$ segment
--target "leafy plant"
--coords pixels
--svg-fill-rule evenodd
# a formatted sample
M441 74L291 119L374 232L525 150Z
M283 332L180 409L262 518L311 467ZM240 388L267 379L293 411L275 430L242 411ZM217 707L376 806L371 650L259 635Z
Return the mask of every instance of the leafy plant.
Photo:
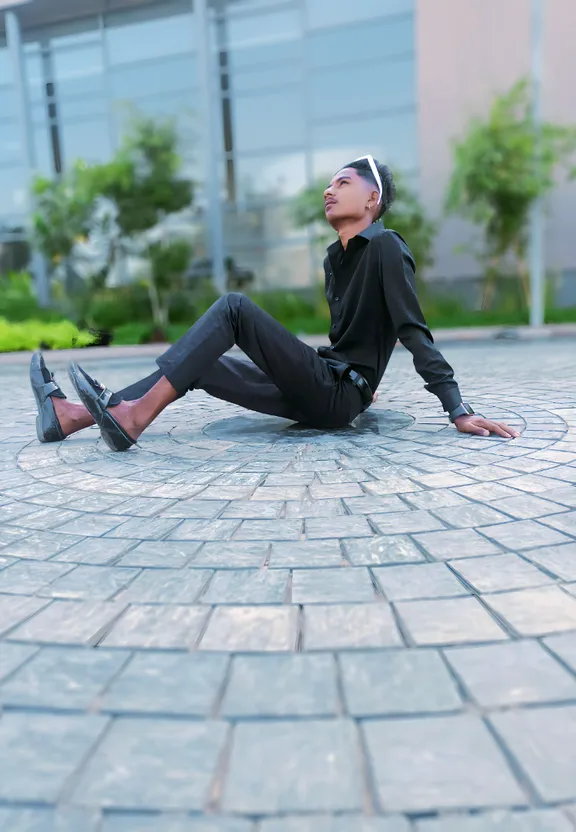
M483 247L476 255L485 272L484 306L490 306L497 277L509 270L505 261L511 259L522 283L526 303L528 295L528 270L526 262L529 216L534 201L546 195L556 184L558 175L562 170L572 178L576 172L573 166L573 156L576 149L576 128L544 122L539 129L532 119L530 91L526 81L521 81L495 100L486 119L476 118L471 121L464 137L453 145L455 165L446 196L446 212L460 214L482 229Z
M0 352L25 351L35 350L39 348L48 349L62 349L87 346L93 343L94 337L90 333L80 330L70 321L62 321L55 323L33 320L17 323L10 322L0 317Z
M181 160L177 152L178 137L174 121L158 122L150 118L136 117L129 132L116 156L108 163L85 169L86 186L93 199L104 197L112 202L116 209L115 221L122 237L130 241L132 247L148 260L150 268L147 280L154 323L158 329L165 329L169 322L171 296L181 287L184 274L190 261L192 251L190 243L180 240L153 242L151 234L168 215L181 211L193 202L193 184L180 176Z

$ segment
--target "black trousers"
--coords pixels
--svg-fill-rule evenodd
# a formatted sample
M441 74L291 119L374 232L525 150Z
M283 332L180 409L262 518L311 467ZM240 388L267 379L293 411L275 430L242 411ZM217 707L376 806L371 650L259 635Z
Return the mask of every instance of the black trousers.
M336 428L349 424L365 407L360 390L348 379L340 377L336 370L312 348L303 343L244 295L236 292L222 297L192 326L190 330L157 359L158 371L115 394L111 404L117 403L120 398L130 401L140 398L164 375L181 396L189 390L201 389L215 397L258 412L285 418L319 428ZM224 355L235 343L252 361L232 358Z

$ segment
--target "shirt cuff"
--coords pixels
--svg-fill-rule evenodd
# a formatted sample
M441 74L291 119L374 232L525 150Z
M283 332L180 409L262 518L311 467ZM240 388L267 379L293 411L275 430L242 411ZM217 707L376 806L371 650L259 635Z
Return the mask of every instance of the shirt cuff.
M439 398L445 412L450 413L462 403L463 399L457 383L453 381L430 385L426 385L427 389Z

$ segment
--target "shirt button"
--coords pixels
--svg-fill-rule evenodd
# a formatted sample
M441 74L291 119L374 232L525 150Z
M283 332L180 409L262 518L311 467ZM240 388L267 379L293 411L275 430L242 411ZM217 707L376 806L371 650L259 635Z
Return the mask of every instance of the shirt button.
M333 299L337 302L339 302L340 298L338 297L336 297Z

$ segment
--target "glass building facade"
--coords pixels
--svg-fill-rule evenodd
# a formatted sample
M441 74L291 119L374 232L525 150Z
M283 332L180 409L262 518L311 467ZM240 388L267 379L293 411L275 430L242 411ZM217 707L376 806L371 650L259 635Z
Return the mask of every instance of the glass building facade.
M152 116L173 116L177 121L185 173L199 183L196 222L206 227L210 214L204 208L217 196L223 230L225 254L255 272L259 286L308 285L318 263L309 232L295 227L291 209L292 198L307 184L329 176L346 161L369 152L412 177L418 170L413 0L208 0L205 26L192 0L165 0L149 4L132 0L89 0L79 5L70 0L33 0L14 9L20 24L32 166L45 175L56 175L80 157L88 162L106 161L114 153L133 108ZM23 149L18 82L12 46L0 31L0 226L12 227L25 224L30 164ZM204 187L210 164L218 173L221 193L209 195ZM201 84L209 77L211 112L207 112Z

